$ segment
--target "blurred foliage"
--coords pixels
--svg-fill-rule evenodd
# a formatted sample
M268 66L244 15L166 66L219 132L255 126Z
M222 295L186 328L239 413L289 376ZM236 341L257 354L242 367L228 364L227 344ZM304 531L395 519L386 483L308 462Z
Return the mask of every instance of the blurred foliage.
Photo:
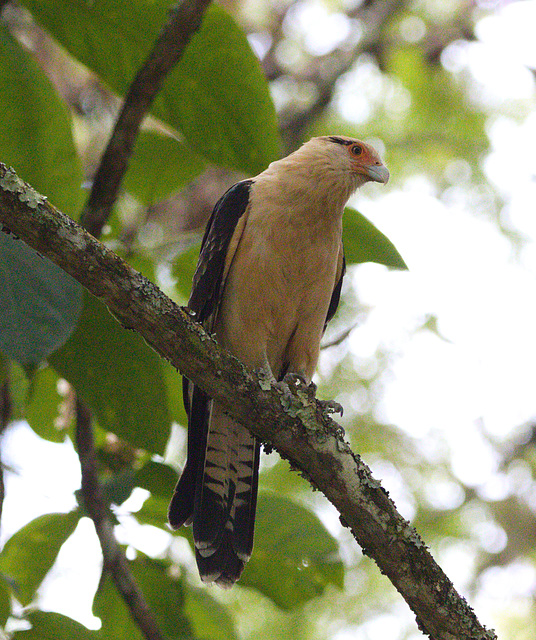
M8 540L2 552L0 559L0 571L13 589L14 594L21 603L26 606L32 602L41 583L55 561L62 545L73 532L81 515L76 511L66 514L50 513L39 517L21 529Z
M120 197L106 231L105 242L181 303L187 299L203 226L216 199L238 177L254 174L310 136L339 132L383 143L394 187L423 169L438 192L450 188L453 163L462 161L470 173L467 187L487 189L480 162L489 145L486 129L490 114L473 98L466 73L444 63L451 46L471 43L479 13L470 3L385 1L355 2L302 0L288 3L231 2L209 8L205 22L163 88L138 139ZM86 295L39 256L28 257L22 242L0 233L0 346L3 352L1 382L8 379L14 418L25 418L41 439L63 443L71 430L74 389L95 414L100 476L108 502L122 506L137 488L148 497L129 517L168 536L167 548L150 557L131 539L131 566L167 638L201 638L212 640L283 638L319 640L360 633L359 637L379 637L370 630L379 618L399 614L395 638L415 637L415 626L389 583L361 553L328 504L296 473L274 455L263 458L255 552L239 586L225 594L198 588L188 529L173 537L166 526L167 503L176 479L175 463L184 458L184 411L180 401L181 377L137 336L124 330L101 303ZM83 175L90 181L120 99L149 50L171 3L167 0L49 0L27 0L4 8L0 32L0 157L62 210L76 217L84 199ZM391 355L386 347L363 359L350 354L345 340L331 346L321 364L320 396L337 398L347 407L343 423L352 445L395 492L397 500L441 561L453 550L471 550L474 588L488 569L534 558L535 523L533 498L536 449L533 433L504 452L503 477L526 478L518 492L501 500L486 500L456 478L449 464L447 446L438 435L438 450L428 451L393 425L381 424L375 409ZM40 610L39 587L83 514L82 507L67 514L47 513L10 536L0 557L0 624L12 638L142 638L109 576L103 576L92 605L102 629L90 630L64 615ZM370 261L394 269L407 268L397 248L364 215L349 207L344 222L348 266ZM368 317L349 285L326 341L344 334ZM487 544L485 531L508 536L502 548ZM509 628L527 632L513 613L503 612ZM416 331L438 331L434 318L425 318Z

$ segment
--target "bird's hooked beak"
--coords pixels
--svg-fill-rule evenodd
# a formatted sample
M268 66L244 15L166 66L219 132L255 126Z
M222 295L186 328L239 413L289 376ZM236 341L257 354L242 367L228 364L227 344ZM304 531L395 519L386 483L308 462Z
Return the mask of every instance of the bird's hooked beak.
M364 171L365 175L371 179L370 180L384 184L388 182L390 175L389 171L385 165L381 164L371 164L364 167Z

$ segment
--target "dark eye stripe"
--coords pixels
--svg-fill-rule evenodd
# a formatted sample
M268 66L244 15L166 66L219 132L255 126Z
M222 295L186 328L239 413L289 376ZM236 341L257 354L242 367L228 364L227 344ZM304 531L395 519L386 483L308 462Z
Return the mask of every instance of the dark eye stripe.
M329 139L334 143L343 145L348 146L352 144L352 141L347 140L334 136L329 136Z

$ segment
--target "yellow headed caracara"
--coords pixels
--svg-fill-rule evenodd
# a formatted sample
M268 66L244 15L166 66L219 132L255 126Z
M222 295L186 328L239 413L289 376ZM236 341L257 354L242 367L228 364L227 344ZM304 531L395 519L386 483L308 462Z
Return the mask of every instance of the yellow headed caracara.
M232 186L217 203L205 231L189 304L197 319L229 351L248 366L259 370L275 381L298 379L310 383L318 360L321 337L338 306L345 266L342 241L342 220L345 204L354 191L368 181L387 183L390 174L372 147L358 140L341 136L315 137L289 156L273 163L261 174ZM231 418L196 385L184 378L184 402L188 418L188 458L169 507L169 522L173 528L192 523L198 568L202 580L228 588L238 580L252 552L259 469L259 440L245 428Z

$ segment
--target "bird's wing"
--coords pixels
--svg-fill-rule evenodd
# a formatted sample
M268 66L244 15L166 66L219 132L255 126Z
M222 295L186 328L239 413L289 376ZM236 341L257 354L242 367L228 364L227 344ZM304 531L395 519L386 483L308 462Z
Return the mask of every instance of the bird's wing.
M197 267L193 280L193 284L188 306L196 315L196 320L204 325L207 329L211 330L218 310L226 277L244 228L247 217L247 212L252 180L246 180L232 186L220 199L216 204L206 228L202 243Z
M343 280L346 270L346 264L344 254L343 246L341 241L338 257L337 274L336 272L335 284L328 309L324 326L324 330L335 314L339 304Z
M203 324L208 331L212 331L218 312L227 275L245 226L252 180L246 180L231 187L216 204L203 238L198 264L194 277L192 291L189 302L189 308L195 313L196 319ZM194 515L194 504L200 504L200 495L206 495L205 479L207 468L207 451L214 452L213 434L210 438L210 445L207 450L208 431L211 421L212 401L202 390L187 379L183 377L183 392L185 408L188 416L188 459L171 502L168 515L171 526L177 528L186 523L190 523ZM216 434L224 443L218 446L230 447L225 441L227 434Z

